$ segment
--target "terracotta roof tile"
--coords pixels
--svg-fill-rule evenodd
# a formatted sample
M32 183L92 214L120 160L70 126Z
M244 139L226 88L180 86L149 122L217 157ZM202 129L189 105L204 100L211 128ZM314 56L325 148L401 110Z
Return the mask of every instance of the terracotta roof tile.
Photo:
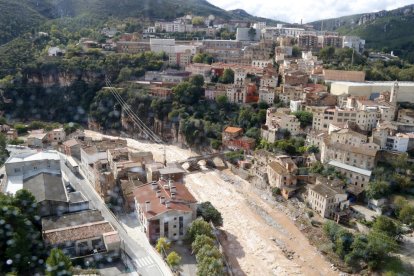
M61 228L49 230L43 232L43 236L45 241L50 244L59 244L74 241L93 238L94 237L99 237L106 233L115 231L109 222L105 221L101 221L99 222L90 223L69 227Z
M189 212L193 212L189 205L197 202L197 201L185 186L184 184L178 183L173 183L172 186L175 186L175 196L176 197L172 198L170 189L168 187L168 182L164 180L160 180L157 182L152 182L136 188L134 192L135 197L138 203L145 208L145 204L148 200L150 203L150 210L145 212L147 219L149 219L170 210L175 210ZM166 202L170 202L169 208L167 208L165 202L163 205L160 200L160 197L164 197ZM159 196L157 196L157 191L159 191Z

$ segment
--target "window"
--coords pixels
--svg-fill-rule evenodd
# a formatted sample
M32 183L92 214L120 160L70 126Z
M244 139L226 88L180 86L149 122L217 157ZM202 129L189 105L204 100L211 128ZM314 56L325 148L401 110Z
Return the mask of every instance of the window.
M183 225L184 226L183 222L183 218L181 215L179 218L179 235L184 235L184 229Z

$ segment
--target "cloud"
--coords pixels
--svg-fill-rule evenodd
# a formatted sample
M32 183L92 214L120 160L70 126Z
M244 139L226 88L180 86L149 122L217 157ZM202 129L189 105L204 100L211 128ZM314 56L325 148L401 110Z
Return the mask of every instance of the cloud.
M413 4L414 0L359 0L355 1L337 0L321 0L317 1L301 0L263 0L259 1L245 0L207 0L211 3L226 10L237 9L243 9L254 15L288 22L292 23L301 21L306 22L311 22L317 20L337 17L354 14L373 12L398 8L409 4Z

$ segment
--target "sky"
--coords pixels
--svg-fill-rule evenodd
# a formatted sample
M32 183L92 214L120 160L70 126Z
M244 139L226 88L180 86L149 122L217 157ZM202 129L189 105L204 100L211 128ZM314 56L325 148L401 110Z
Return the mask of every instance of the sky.
M410 4L414 4L414 0L321 0L317 1L305 0L207 0L211 3L226 10L239 9L243 9L253 15L282 21L292 23L300 23L302 18L304 23L311 22L316 20L332 18L348 15L394 9Z

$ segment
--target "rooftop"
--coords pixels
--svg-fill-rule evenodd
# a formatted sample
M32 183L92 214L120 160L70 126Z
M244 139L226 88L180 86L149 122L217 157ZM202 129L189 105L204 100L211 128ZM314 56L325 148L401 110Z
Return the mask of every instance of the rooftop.
M104 218L99 210L87 210L79 212L66 214L60 216L56 216L48 217L42 219L42 227L43 231L68 227L76 226L91 223L104 221Z
M189 191L184 184L171 182L168 182L164 180L159 180L158 182L154 182L143 185L135 189L134 194L137 201L142 207L145 215L148 220L161 214L173 210L178 211L189 212L193 212L189 205L197 202L193 195ZM169 208L167 208L166 203L162 204L160 198L165 197L165 202L169 202ZM145 208L145 204L148 200L150 203L150 207L148 211ZM175 187L175 191L170 189L169 184L172 184L171 187ZM173 199L171 193L176 193ZM159 196L157 196L157 191L159 191Z
M244 130L241 128L236 127L232 127L228 126L230 127L226 127L224 131L224 132L231 133L235 133L233 134L240 132Z
M6 162L7 163L13 163L26 162L33 161L48 160L52 160L59 161L60 157L57 151L51 150L49 151L44 151L36 153L29 153L17 154L9 158Z
M334 197L334 196L338 194L338 191L337 191L329 186L324 184L318 184L309 188L312 190L323 197L328 198Z
M75 139L72 139L68 140L64 142L63 143L64 146L71 147L78 145L79 145L78 141Z
M370 177L372 173L371 171L363 169L349 165L345 164L344 163L332 160L328 164L332 166L336 167L350 171L363 175Z
M62 180L61 175L56 175L48 173L41 173L34 176L28 178L23 181L23 188L31 192L35 197L37 202L48 200L53 201L68 202L68 195L67 197L65 186Z
M363 144L361 146L357 147L339 143L329 143L329 146L334 149L343 151L347 152L351 152L357 154L366 155L368 156L375 157L378 151L378 149L371 148L365 147L367 146L362 146ZM368 145L368 144L364 144L366 145Z
M110 233L114 232L114 229L109 222L105 221L97 221L99 222L88 223L84 224L58 228L44 231L43 234L44 241L49 244L55 245L64 243L69 242L73 242L79 240L84 240L102 236L106 233Z

